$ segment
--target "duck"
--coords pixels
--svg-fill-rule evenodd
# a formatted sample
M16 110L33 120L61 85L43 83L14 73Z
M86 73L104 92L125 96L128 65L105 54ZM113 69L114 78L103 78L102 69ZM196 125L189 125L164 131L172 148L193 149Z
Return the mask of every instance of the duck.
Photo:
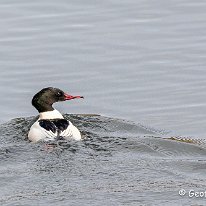
M33 96L32 101L32 105L36 108L39 113L38 119L33 123L28 133L28 138L30 141L35 143L41 141L45 141L45 142L57 140L62 139L69 140L73 139L78 141L81 140L81 134L77 127L72 124L72 122L64 118L63 116L58 110L54 109L53 104L57 102L65 101L70 100L82 98L85 98L82 96L75 96L68 94L64 92L60 89L51 87L46 87L48 88L44 88Z

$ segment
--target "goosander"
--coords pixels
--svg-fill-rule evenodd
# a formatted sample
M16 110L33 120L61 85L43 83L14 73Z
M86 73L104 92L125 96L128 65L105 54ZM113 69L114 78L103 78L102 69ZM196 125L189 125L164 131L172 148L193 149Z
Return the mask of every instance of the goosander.
M69 121L65 119L64 118L61 113L52 107L53 103L61 101L64 101L79 98L83 98L83 96L73 96L65 93L61 90L57 88L49 87L43 89L36 94L34 96L32 100L32 105L37 109L39 113L39 117L37 121L32 125L28 134L28 139L33 142L37 142L41 140L46 141L62 139L61 138L68 140L69 139L79 140L81 139L81 135L78 129Z

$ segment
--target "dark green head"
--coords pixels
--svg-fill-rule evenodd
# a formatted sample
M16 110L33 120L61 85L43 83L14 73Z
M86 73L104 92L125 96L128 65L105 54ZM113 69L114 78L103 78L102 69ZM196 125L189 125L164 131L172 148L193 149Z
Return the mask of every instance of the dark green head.
M32 100L32 105L40 112L53 111L54 109L52 106L54 102L64 101L73 99L78 98L84 98L81 96L75 96L69 95L65 93L61 90L57 88L49 87L43 89L36 94L34 96Z

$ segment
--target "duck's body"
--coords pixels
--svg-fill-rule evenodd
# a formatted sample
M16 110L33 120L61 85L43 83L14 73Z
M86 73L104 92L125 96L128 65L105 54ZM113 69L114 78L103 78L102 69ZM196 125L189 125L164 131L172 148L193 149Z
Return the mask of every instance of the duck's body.
M37 142L41 140L45 141L49 141L56 140L63 138L68 140L71 139L77 140L81 140L81 135L78 129L69 121L63 118L63 117L59 111L55 110L54 110L52 111L51 111L40 113L38 120L31 126L28 136L29 140L33 142Z
M44 141L50 141L54 140L63 139L69 140L70 139L79 140L81 139L81 135L78 129L69 121L65 119L64 118L61 113L52 107L52 104L58 101L63 101L72 99L77 98L83 98L80 96L73 96L65 94L65 93L58 89L49 87L42 90L33 97L32 103L35 108L39 111L39 117L37 121L31 126L28 136L29 140L33 142Z

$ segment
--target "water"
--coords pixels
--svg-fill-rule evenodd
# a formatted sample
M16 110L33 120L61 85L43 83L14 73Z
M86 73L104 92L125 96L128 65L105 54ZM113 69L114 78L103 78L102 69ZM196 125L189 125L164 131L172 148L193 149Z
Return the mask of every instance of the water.
M205 198L197 198L179 197L178 192L181 188L203 190L205 186L204 163L205 159L206 85L205 81L206 45L205 1L194 2L190 0L156 1L113 0L109 1L57 1L49 0L39 1L12 0L0 2L0 56L1 128L1 173L1 205L51 205L59 203L61 205L103 205L152 205L169 204L173 205L199 203ZM58 87L72 94L85 96L84 100L61 103L54 106L63 113L89 114L88 113L103 115L99 117L71 116L73 120L85 135L85 141L78 143L63 143L52 152L45 151L42 144L33 145L24 139L32 116L38 114L30 104L32 96L41 89L50 86ZM193 144L166 139L173 136L194 139ZM115 118L125 119L123 122ZM94 125L85 123L91 121Z
M153 130L121 120L97 116L66 115L65 117L69 119L76 124L83 134L84 139L80 142L59 142L57 146L52 149L47 149L42 143L38 144L32 144L25 140L28 129L32 118L23 118L15 119L1 126L1 140L2 144L0 152L1 156L0 176L1 178L1 205L102 205L103 202L106 205L155 205L168 204L175 205L180 201L187 204L191 201L188 197L183 198L178 195L178 191L183 187L185 190L205 188L205 161L206 149L197 145L165 139L159 134ZM9 130L13 126L15 133ZM197 202L205 201L203 199L197 200Z

